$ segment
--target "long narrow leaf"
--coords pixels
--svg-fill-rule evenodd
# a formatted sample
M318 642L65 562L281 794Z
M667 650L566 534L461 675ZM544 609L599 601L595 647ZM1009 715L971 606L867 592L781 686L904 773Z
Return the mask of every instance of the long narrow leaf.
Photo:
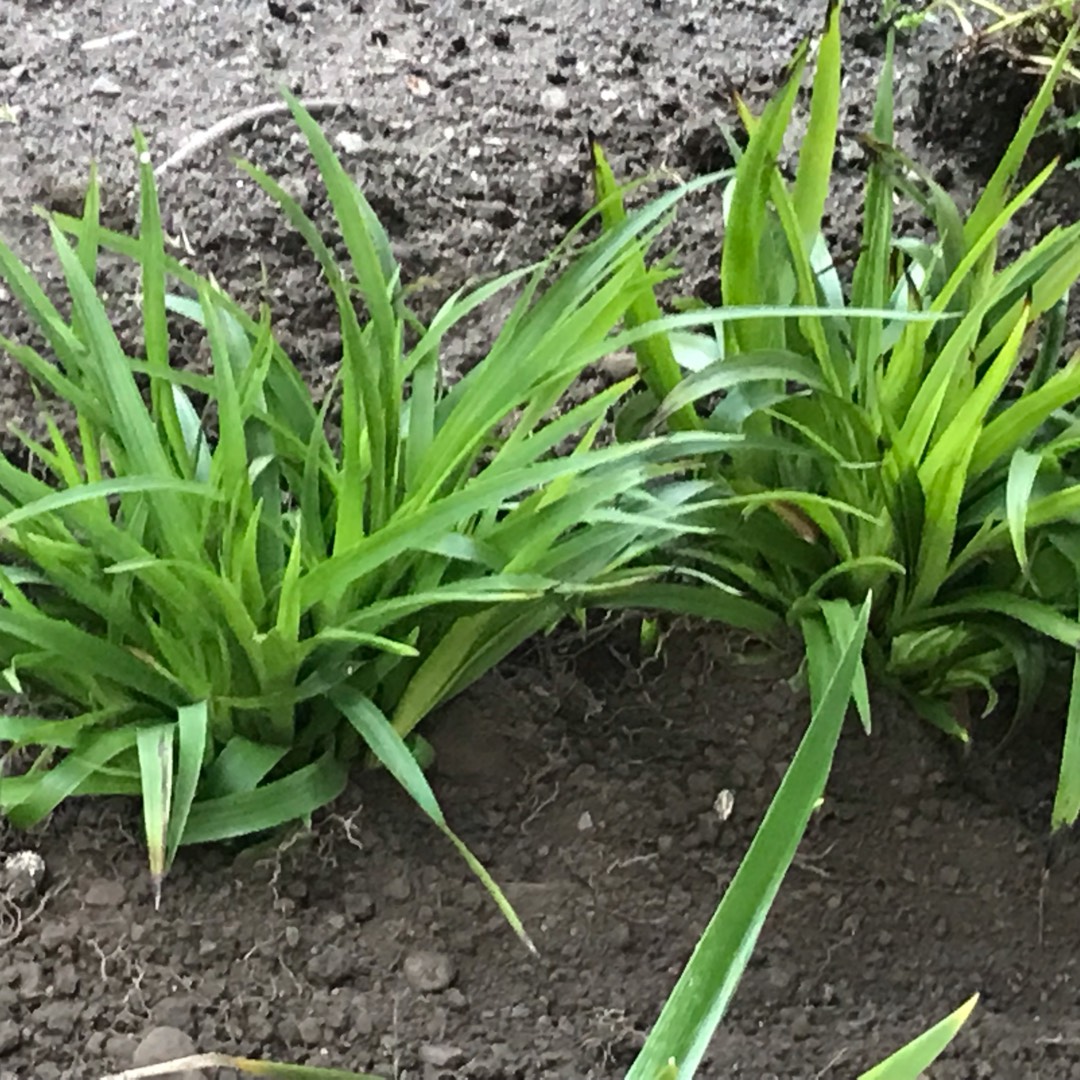
M859 1080L918 1080L951 1042L972 1012L980 997L976 994L952 1013L872 1069L861 1074Z
M652 1080L670 1066L674 1080L689 1080L694 1076L747 964L769 910L826 783L839 734L853 690L871 608L871 598L867 597L802 741L748 851L630 1071L626 1080Z

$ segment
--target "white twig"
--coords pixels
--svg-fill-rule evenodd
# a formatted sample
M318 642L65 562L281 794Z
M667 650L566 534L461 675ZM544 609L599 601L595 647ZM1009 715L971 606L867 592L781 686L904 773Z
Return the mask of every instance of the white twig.
M105 36L85 41L81 47L83 51L88 52L104 49L112 45L125 43L139 38L140 32L135 29L128 29Z
M269 1076L269 1072L256 1070L253 1066L265 1065L270 1063L238 1058L218 1053L208 1053L190 1056L162 1063L133 1068L101 1078L101 1080L141 1080L152 1077L173 1076L186 1070L193 1070L207 1068L238 1068L250 1075ZM335 1070L325 1070L329 1075L356 1076L358 1080L379 1080L379 1078L366 1074L339 1073Z
M140 1080L151 1077L173 1075L182 1070L190 1070L209 1067L229 1067L234 1061L219 1054L200 1054L146 1066L129 1069L119 1073L114 1073L102 1078L102 1080Z
M288 102L281 101L268 103L242 110L219 121L208 128L195 134L177 150L157 166L154 171L156 177L160 178L163 174L180 166L216 142L228 138L253 122L270 117L288 115L291 111ZM342 98L316 98L302 101L303 106L309 113L324 112L354 106L355 102Z

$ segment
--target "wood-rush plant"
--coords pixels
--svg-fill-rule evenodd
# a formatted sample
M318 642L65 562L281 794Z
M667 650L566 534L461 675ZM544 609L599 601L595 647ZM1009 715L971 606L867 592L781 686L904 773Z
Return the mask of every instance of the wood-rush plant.
M714 459L710 541L683 543L681 560L709 573L717 587L781 613L804 632L812 693L822 686L834 653L824 633L873 591L866 656L874 672L909 697L926 717L966 739L965 694L984 691L992 706L1000 677L1012 672L1019 678L1019 710L1032 706L1055 645L1080 646L1076 607L1080 554L1074 537L1080 494L1070 463L1079 430L1072 410L1080 391L1080 357L1061 357L1064 310L1069 289L1080 274L1080 225L1054 228L1011 262L998 262L999 236L1048 178L1052 163L1014 193L1019 167L1053 97L1056 81L1077 37L1074 26L1001 163L966 219L941 187L892 147L892 41L879 88L873 134L862 139L869 157L861 251L848 282L833 263L821 225L836 142L841 61L838 5L833 4L819 45L808 125L792 183L776 165L806 64L808 46L800 48L782 88L760 117L736 101L750 139L725 194L720 308L683 315L684 329L647 337L635 347L647 394L626 415L673 428L753 435L756 445ZM1075 693L1053 824L1074 820L1080 807L1080 696ZM914 198L935 228L930 238L894 235L894 198ZM623 219L622 199L599 149L595 175L605 223L615 229ZM761 317L718 324L713 332L686 332L728 309L756 306ZM656 301L643 297L631 314L647 322ZM860 673L859 708L867 709Z
M407 740L421 719L524 640L597 592L627 596L656 574L641 558L675 529L702 484L684 475L683 461L731 438L698 434L597 448L596 436L625 382L548 418L582 368L604 356L628 306L652 285L641 258L681 191L580 251L451 297L425 327L410 314L387 237L310 115L289 99L325 182L352 268L339 265L312 222L276 182L249 164L242 166L278 203L317 256L340 317L343 356L333 389L318 408L297 369L275 340L268 313L252 320L218 288L167 255L149 157L142 139L140 229L134 239L103 228L93 176L82 218L55 218L50 227L71 299L71 319L63 317L7 246L0 245L0 274L39 328L52 355L6 339L0 343L40 385L75 411L74 431L48 417L45 444L23 435L29 467L0 456L0 667L7 686L49 702L52 716L0 716L0 744L31 763L0 779L0 808L14 823L30 826L72 795L141 794L156 887L180 845L251 834L309 814L342 792L349 762L365 751L391 771L503 902L490 880L449 829ZM439 343L460 319L512 284L521 295L486 356L451 389L440 378ZM144 356L126 356L94 287L101 249L133 258L140 267ZM212 371L205 377L170 367L169 314L198 323L208 344Z

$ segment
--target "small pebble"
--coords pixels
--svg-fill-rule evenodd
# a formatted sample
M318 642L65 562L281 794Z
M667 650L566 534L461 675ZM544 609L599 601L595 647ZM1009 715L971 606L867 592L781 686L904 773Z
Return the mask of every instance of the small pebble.
M108 97L115 97L120 96L123 92L122 86L114 80L106 76L99 76L93 82L90 87L90 93L94 95Z
M19 1048L23 1041L20 1025L11 1019L0 1022L0 1055L5 1055Z
M338 134L335 139L338 146L344 153L356 155L360 154L368 147L368 142L361 133L347 131L343 131Z
M41 948L47 953L52 953L61 946L78 938L78 928L73 923L66 921L52 923L47 923L41 927L38 937Z
M308 1047L318 1046L323 1040L323 1031L321 1023L313 1017L307 1017L299 1021L297 1028L301 1041Z
M311 196L309 187L301 177L295 176L284 176L279 182L283 190L296 202L302 206L310 202Z
M184 1032L172 1027L160 1026L150 1030L139 1043L132 1056L132 1065L136 1068L151 1065L161 1064L193 1055L196 1051L194 1041ZM159 1080L204 1080L204 1074L198 1070L184 1070L165 1074Z
M448 1044L430 1043L421 1045L418 1052L420 1058L423 1063L438 1069L452 1069L463 1065L466 1059L466 1054L461 1048Z
M0 872L0 890L11 900L17 903L29 900L38 894L44 882L46 866L41 856L34 851L22 850L7 857Z
M812 1026L808 1017L805 1013L801 1013L794 1017L789 1027L790 1033L795 1040L805 1040L812 1032Z
M456 973L450 957L445 954L433 951L418 951L406 957L403 967L405 979L414 990L426 993L438 992L447 989L454 980Z
M305 967L305 972L310 980L321 985L331 987L344 985L353 981L362 969L362 964L355 948L336 945L329 945L314 952Z
M120 1066L124 1066L131 1061L138 1045L138 1040L132 1035L124 1033L112 1033L105 1040L104 1053L111 1063Z
M86 889L83 895L83 901L87 906L104 907L117 907L123 904L126 897L126 890L123 884L116 880L97 879L90 884Z
M53 991L59 997L73 997L78 993L79 985L79 978L77 970L73 964L63 964L56 968L53 975Z
M150 1017L156 1026L163 1028L170 1028L186 1030L191 1024L197 1008L197 1001L192 995L184 993L178 993L161 998L151 1006Z
M35 1009L31 1015L32 1021L37 1029L43 1029L61 1036L70 1037L73 1033L82 1011L82 1006L75 1002L54 1000L49 1001Z
M384 887L384 892L387 897L393 900L401 901L406 900L410 897L412 891L410 882L406 876L399 876L388 881Z
M569 98L566 92L558 87L549 87L542 92L540 99L542 107L547 111L558 115L568 110L569 106Z
M375 901L370 895L363 893L356 893L348 892L344 900L344 908L347 915L357 922L363 922L371 919L375 913Z
M944 866L939 871L939 880L943 886L950 889L955 888L959 883L961 874L959 868L955 866Z

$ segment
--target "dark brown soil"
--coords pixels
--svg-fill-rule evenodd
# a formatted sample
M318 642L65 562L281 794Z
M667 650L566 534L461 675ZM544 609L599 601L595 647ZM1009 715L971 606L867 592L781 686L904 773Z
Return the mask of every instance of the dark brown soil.
M158 1024L183 1029L202 1047L377 1070L389 1077L614 1077L622 1075L748 843L806 720L807 703L786 681L797 669L794 653L751 658L736 638L698 630L678 632L665 651L670 663L632 664L613 640L582 647L573 639L525 652L443 711L430 731L438 752L437 790L454 824L502 883L538 943L542 958L531 960L450 848L383 776L368 776L311 826L262 851L185 850L168 882L161 913L154 912L133 810L127 805L90 805L58 813L48 829L25 839L46 858L52 883L43 909L29 903L0 975L0 1059L11 1078L91 1077L128 1061L141 1036ZM978 989L983 1004L935 1078L1071 1078L1077 1065L1075 861L1063 860L1045 883L1044 815L968 792L969 767L929 732L879 701L873 739L853 729L842 744L833 782L702 1076L715 1077L851 1077ZM1004 788L1047 794L1053 777L1049 763L1003 761ZM723 788L734 794L734 812L724 823L713 806Z
M0 911L0 1080L89 1079L126 1064L150 1028L183 1030L202 1048L375 1070L389 1077L593 1078L622 1076L745 848L807 720L807 702L786 683L798 667L793 653L755 662L734 636L698 629L668 643L665 662L642 667L621 654L615 637L583 647L572 637L524 652L441 712L429 730L438 750L436 785L450 819L506 888L541 948L531 960L450 848L382 775L364 775L333 809L268 850L185 850L154 913L134 807L116 802L63 809L41 833L3 836L3 851L32 846L47 860L49 889L40 897ZM230 4L0 1L0 105L15 108L19 125L0 125L0 232L40 271L52 268L33 202L73 209L91 156L100 161L111 224L132 224L130 126L140 124L160 161L195 131L240 108L272 100L281 82L314 97L341 96L355 103L323 121L390 230L407 273L439 297L471 278L540 257L587 205L581 141L589 128L599 134L623 176L667 166L688 175L724 164L715 122L731 118L725 91L730 82L761 102L799 39L823 18L815 7L761 0L734 7L681 0L556 0L546 5L444 0L230 0ZM1079 1062L1077 862L1066 853L1044 877L1053 756L1026 731L1004 754L969 761L881 700L872 739L853 731L842 745L834 781L703 1074L708 1077L850 1077L979 990L982 1005L934 1078L1072 1078ZM318 382L337 354L326 293L271 208L232 169L226 148L282 176L321 221L326 208L298 137L287 123L266 120L164 177L161 188L171 234L185 234L201 263L243 298L257 298L264 265L280 337ZM866 127L879 59L869 5L851 16L844 125ZM700 201L676 228L690 291L708 291L715 271L716 199ZM846 145L838 155L837 197L829 228L851 251L857 249L859 155ZM899 120L905 145L918 146L915 107L927 57L920 38L899 56ZM37 406L20 374L4 368L3 420L32 421ZM131 275L111 270L105 282L125 334L136 327ZM1073 213L1062 181L1024 219L1037 231ZM963 160L937 145L928 160L964 201L972 195ZM453 365L479 356L491 325L479 324L457 342ZM0 297L0 330L26 329L5 297ZM723 789L735 795L734 814L722 823L713 805ZM87 51L94 39L126 31L138 36Z

